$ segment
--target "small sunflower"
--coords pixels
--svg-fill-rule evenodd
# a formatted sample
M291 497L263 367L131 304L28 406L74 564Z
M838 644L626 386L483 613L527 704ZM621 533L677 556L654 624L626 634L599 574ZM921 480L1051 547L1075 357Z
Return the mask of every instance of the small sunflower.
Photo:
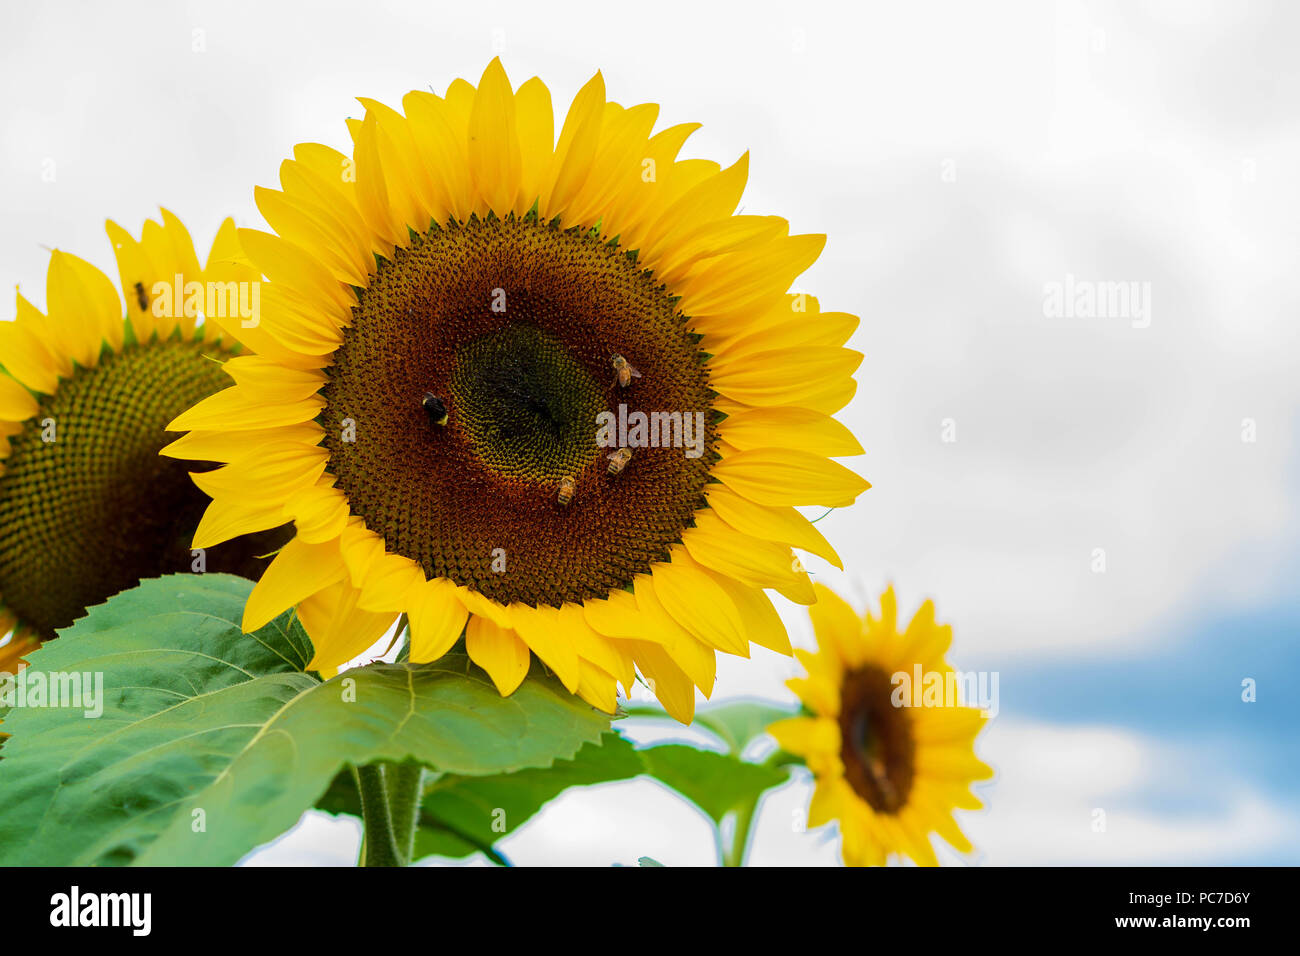
M817 780L807 822L814 828L839 820L844 861L851 866L883 865L891 855L906 856L922 866L937 864L929 834L935 832L963 854L973 849L951 816L952 809L979 809L982 803L968 790L972 782L989 778L993 772L974 755L973 743L984 722L983 711L951 701L927 706L907 706L899 689L907 685L895 675L938 674L946 682L953 671L944 658L951 639L951 626L935 624L933 603L922 604L903 633L898 632L896 603L892 587L881 596L881 616L862 618L835 593L819 583L817 602L810 611L820 650L794 652L809 674L787 682L813 714L778 721L768 729L784 749L803 758Z
M106 224L119 266L127 313L111 280L83 259L57 250L51 254L46 287L47 316L18 293L16 321L0 322L0 638L10 635L0 650L0 671L12 671L26 654L96 604L146 578L196 567L190 543L207 501L180 464L157 456L169 439L165 427L180 411L224 387L223 364L239 347L213 323L199 321L199 297L186 308L185 289L227 289L259 278L241 259L233 221L223 223L205 267L200 265L185 226L164 209L161 222L146 221L140 241L112 222ZM255 578L266 564L253 556L276 546L273 537L237 541L202 556L203 570L226 570Z
M613 712L616 680L629 688L638 666L675 718L692 719L695 687L711 692L717 650L748 657L750 641L789 654L788 636L763 589L809 604L815 593L791 546L839 560L795 505L848 506L869 484L830 458L862 453L854 437L830 416L852 398L860 354L842 347L859 320L787 290L823 249L824 236L790 235L783 218L733 214L747 178L746 157L730 167L677 156L695 124L653 132L658 108L608 103L599 73L579 92L555 139L550 93L536 77L515 90L495 59L476 88L459 79L443 95L411 91L398 110L363 98L364 118L351 120L352 156L315 144L300 145L280 169L282 190L257 189L257 205L278 235L242 229L239 238L253 264L269 278L259 328L234 331L257 357L230 369L236 384L180 416L171 427L190 432L165 453L229 464L196 480L214 499L194 544L207 545L290 518L298 530L249 597L243 626L250 631L295 604L317 650L313 667L329 670L363 651L402 613L409 614L412 661L436 660L461 638L504 695L518 687L535 653L571 691Z

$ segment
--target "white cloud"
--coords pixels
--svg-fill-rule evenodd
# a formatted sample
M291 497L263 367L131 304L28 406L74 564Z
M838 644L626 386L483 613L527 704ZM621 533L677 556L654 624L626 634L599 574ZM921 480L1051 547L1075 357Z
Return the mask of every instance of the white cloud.
M982 738L981 755L997 769L997 779L983 791L987 810L965 815L965 831L980 850L979 862L994 865L1127 864L1180 865L1247 860L1262 853L1288 850L1300 856L1300 830L1294 808L1284 807L1232 776L1228 755L1193 752L1113 726L1072 727L998 719ZM1104 811L1105 831L1094 831L1095 811ZM1186 806L1166 806L1169 794L1177 794Z

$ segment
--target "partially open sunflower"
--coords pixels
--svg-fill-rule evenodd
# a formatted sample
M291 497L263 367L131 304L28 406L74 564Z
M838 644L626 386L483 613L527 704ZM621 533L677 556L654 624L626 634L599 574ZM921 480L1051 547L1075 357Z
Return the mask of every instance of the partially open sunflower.
M118 262L127 311L111 280L83 259L55 250L51 255L46 284L47 315L18 293L16 321L0 322L0 606L1 671L14 671L22 656L96 604L148 577L196 568L257 576L267 563L254 556L276 546L267 536L233 542L200 557L191 553L191 540L207 502L181 464L157 456L169 439L165 427L176 414L226 384L221 363L239 348L214 322L200 322L197 297L186 310L183 292L189 282L221 284L255 281L259 278L242 260L232 220L223 224L204 267L200 265L185 226L164 209L161 222L146 221L140 241L112 222L106 225ZM166 309L154 292L167 288Z
M922 866L937 863L930 836L933 831L963 854L973 848L951 816L952 809L978 809L982 804L968 790L972 782L989 778L993 772L973 754L973 742L985 722L983 711L948 700L933 706L908 706L899 702L914 699L897 691L904 683L894 675L914 676L916 667L947 682L953 671L944 658L951 641L951 627L935 623L933 603L925 602L902 633L898 631L896 599L891 587L882 595L880 617L860 616L836 594L818 583L818 602L810 609L819 651L794 651L809 675L787 682L813 714L778 721L768 729L785 750L802 757L817 781L807 823L814 828L839 820L844 861L851 866L883 865L892 856L906 856Z
M571 689L599 708L615 710L615 681L630 689L636 664L674 717L692 719L695 687L711 692L717 650L747 656L750 642L789 653L788 638L763 588L809 604L816 595L791 546L838 561L831 547L793 505L848 506L869 485L830 457L862 453L854 437L830 416L850 400L861 355L842 347L859 320L787 290L820 254L824 236L792 235L780 217L733 215L748 175L745 157L730 167L677 156L695 124L653 132L658 107L608 103L599 73L578 93L556 139L549 91L536 77L514 90L495 59L476 88L458 79L443 96L416 90L403 98L403 113L366 99L364 119L349 121L354 155L302 144L281 167L282 191L258 189L257 204L278 235L242 229L239 237L254 265L269 278L259 328L235 331L257 355L228 365L236 384L178 417L171 427L191 431L165 453L229 464L195 480L214 499L194 544L208 545L291 518L298 532L257 584L245 612L248 631L295 603L316 647L315 668L334 669L372 644L402 611L409 615L412 661L436 660L464 634L468 652L506 695L525 677L532 651ZM636 414L660 415L659 441L635 427Z

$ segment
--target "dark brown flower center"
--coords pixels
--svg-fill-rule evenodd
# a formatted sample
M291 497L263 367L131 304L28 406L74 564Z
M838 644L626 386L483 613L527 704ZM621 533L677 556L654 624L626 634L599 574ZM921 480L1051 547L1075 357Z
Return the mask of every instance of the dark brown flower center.
M666 557L703 502L712 454L711 393L701 354L672 296L624 252L581 231L512 216L503 220L490 216L417 234L376 270L333 359L322 418L332 472L369 529L384 537L388 550L416 561L429 577L446 577L502 603L559 605L604 596ZM613 360L620 354L641 374L622 387ZM615 474L608 456L624 444L632 446L632 458ZM634 433L638 411L646 415L647 431ZM601 433L602 413L613 415L613 428ZM560 491L571 481L572 493L564 503Z
M0 601L45 639L93 606L151 576L196 570L190 542L209 499L193 484L188 472L210 468L159 456L159 450L177 437L164 427L185 409L232 383L215 360L229 357L205 344L173 340L128 346L119 354L105 351L95 369L78 369L40 402L40 411L15 437L0 480ZM255 558L281 545L288 530L240 538L204 552L201 568L258 577L267 562Z
M913 783L915 745L906 708L894 706L891 698L894 689L889 673L875 667L865 667L846 673L841 687L840 726L842 743L841 754L846 779L856 793L877 812L896 813L906 804Z

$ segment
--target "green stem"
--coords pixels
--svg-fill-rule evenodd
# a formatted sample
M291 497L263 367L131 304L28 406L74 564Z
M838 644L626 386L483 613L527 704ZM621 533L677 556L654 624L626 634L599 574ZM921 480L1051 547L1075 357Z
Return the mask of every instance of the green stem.
M412 859L422 793L424 769L420 764L407 762L398 764L389 764L386 770L389 810L395 843L402 860L408 865Z
M419 796L419 766L414 764L415 774L411 773L407 765L396 765L382 762L356 768L357 782L361 801L364 827L362 865L367 867L390 866L404 866L409 862L413 847L415 819Z
M744 805L735 811L734 826L729 846L723 851L722 860L724 867L739 867L743 866L749 843L752 825L757 807L757 801Z

